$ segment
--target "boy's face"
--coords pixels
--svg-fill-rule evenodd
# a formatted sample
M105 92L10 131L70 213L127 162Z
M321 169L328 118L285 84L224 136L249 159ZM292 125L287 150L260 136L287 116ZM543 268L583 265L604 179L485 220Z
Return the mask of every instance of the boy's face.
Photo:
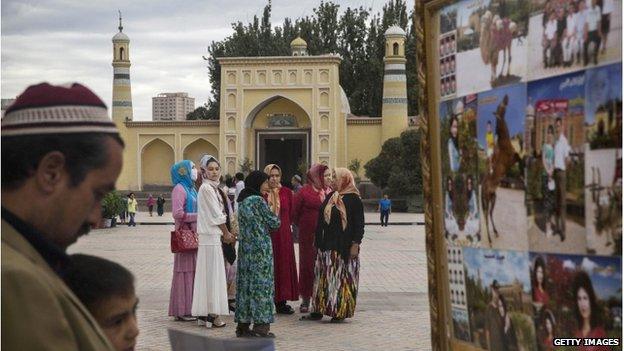
M117 351L131 351L135 349L137 336L139 332L136 315L136 311L138 304L138 299L134 292L126 296L113 296L101 302L93 315L111 343Z

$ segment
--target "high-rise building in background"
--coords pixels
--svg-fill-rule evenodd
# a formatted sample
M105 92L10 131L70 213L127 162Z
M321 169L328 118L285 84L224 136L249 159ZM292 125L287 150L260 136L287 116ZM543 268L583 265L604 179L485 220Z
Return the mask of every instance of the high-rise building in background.
M186 120L187 114L195 110L195 98L189 97L187 93L179 92L177 93L162 93L152 98L152 117L154 121L173 120Z

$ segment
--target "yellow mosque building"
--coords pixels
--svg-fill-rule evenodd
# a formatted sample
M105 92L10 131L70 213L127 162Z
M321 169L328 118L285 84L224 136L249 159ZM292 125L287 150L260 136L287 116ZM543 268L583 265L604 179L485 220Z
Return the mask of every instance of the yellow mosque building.
M269 163L277 163L282 167L286 180L293 175L299 164L325 163L331 167L346 167L351 160L359 159L362 165L378 155L385 140L399 136L408 126L405 63L405 32L397 26L390 27L385 33L386 43L382 117L358 117L351 114L348 99L339 83L339 65L342 58L333 54L313 56L307 55L307 43L299 37L291 42L292 56L268 57L236 57L218 58L221 68L220 120L170 121L133 121L130 69L130 39L124 32L120 18L119 31L113 38L113 65L114 70L112 116L126 144L123 169L117 184L118 189L138 191L171 184L169 170L173 163L186 159L197 162L203 153L218 155L225 173L232 175L240 170L240 164L249 159L257 170Z

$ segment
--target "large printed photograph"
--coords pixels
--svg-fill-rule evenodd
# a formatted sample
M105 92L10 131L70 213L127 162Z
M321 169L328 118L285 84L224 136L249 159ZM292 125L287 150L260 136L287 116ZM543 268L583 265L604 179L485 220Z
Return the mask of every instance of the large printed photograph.
M537 344L540 350L553 350L553 338L621 338L622 318L622 280L621 257L611 257L530 253L531 297L533 303Z
M442 169L444 196L444 211L445 233L446 238L450 244L466 246L480 246L481 237L478 177L478 148L476 139L477 111L477 96L473 94L465 97L442 102L440 106L440 135L442 155Z
M585 208L584 192L585 132L585 75L583 71L528 83L528 92L525 143L527 147L527 181L526 202L528 218L528 229L529 247L531 251L581 254L586 252Z
M526 38L528 30L528 22L530 6L530 2L523 0L466 0L457 3L457 95L461 96L473 93L477 93L497 87L517 83L526 79L526 59L528 44Z
M527 267L529 263L529 256L527 252L482 249L476 248L464 248L463 251L466 274L466 285L472 342L478 347L489 350L536 350L530 277Z
M529 22L528 80L533 80L591 67L621 60L621 20L622 4L620 0L551 0L545 1L533 0L532 5L532 12Z
M522 250L528 250L525 200L524 171L524 144L525 118L526 84L517 84L499 88L478 94L478 118L477 127L478 131L480 184L482 219L482 234L484 245L492 248Z
M587 141L586 145L585 178L585 220L587 231L587 252L591 254L608 255L622 255L622 96L622 69L620 63L591 69L586 71L586 91L585 118Z

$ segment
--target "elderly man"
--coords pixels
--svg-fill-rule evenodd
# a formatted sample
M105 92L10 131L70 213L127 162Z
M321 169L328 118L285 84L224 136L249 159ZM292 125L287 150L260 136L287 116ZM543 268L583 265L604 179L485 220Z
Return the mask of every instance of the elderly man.
M101 220L101 199L114 188L121 169L123 143L114 124L108 116L105 104L87 88L79 84L63 87L43 83L27 88L7 110L1 122L2 170L1 186L2 206L1 276L2 290L1 304L2 308L2 348L9 350L114 350L92 316L61 279L71 263L65 249Z

